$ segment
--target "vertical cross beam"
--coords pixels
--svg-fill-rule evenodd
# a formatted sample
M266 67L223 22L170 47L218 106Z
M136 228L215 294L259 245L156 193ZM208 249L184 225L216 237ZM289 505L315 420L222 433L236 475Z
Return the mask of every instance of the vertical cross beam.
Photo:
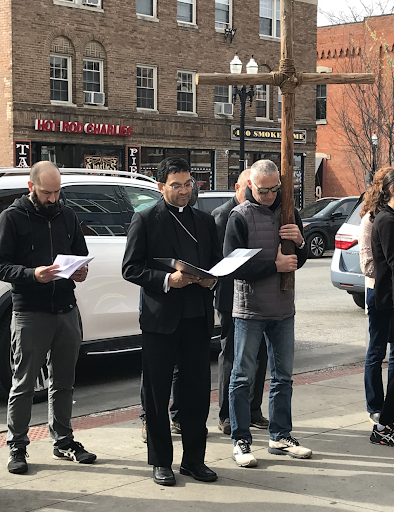
M294 123L295 101L295 88L288 92L282 92L282 118L281 151L281 165L282 199L281 224L285 224L294 223L294 180L293 176L294 170ZM279 72L284 74L286 78L295 74L295 68L293 56L293 0L281 0L280 4L281 26L281 56ZM282 290L290 290L294 289L295 276L294 272L290 272L282 274L281 285ZM295 254L295 242L288 240L282 240L282 252L285 254Z

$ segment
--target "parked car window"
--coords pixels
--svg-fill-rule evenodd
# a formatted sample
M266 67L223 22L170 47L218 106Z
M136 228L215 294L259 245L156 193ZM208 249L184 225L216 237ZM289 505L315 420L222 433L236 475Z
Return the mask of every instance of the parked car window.
M357 201L357 199L352 199L354 200L345 201L340 204L332 213L340 213L345 216L348 216L351 212L354 206Z
M110 185L74 185L67 186L62 189L67 205L74 210L81 224L82 229L85 235L112 236L119 236L126 235L126 229L117 197L114 186Z
M0 212L9 207L14 201L14 200L19 198L23 195L28 193L29 192L27 188L28 187L24 188L7 190L3 189L4 190L0 190Z
M124 186L126 187L121 187L125 192L135 212L139 212L144 210L152 206L154 206L161 197L160 192L147 189L142 187L130 186Z
M326 209L331 203L339 201L336 199L329 198L325 199L322 199L311 204L299 211L301 219L306 218L310 218L316 216L324 216L327 211Z
M223 198L221 197L199 197L194 207L205 212L209 214L216 208L221 205L229 199L228 197Z

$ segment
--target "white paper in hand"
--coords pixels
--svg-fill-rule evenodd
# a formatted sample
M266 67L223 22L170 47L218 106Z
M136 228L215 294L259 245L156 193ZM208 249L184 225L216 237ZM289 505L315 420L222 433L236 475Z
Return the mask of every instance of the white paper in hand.
M58 273L56 274L56 278L63 278L68 279L75 272L83 266L88 264L93 258L93 257L76 256L72 255L66 255L58 254L53 264L59 265Z

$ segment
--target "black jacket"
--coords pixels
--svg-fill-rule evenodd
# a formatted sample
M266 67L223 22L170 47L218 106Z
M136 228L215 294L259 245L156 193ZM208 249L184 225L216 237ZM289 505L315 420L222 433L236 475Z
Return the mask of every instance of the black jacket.
M248 248L248 228L244 218L239 212L232 212L229 218L226 230L223 251L225 257L237 248ZM253 281L266 278L277 272L275 261L262 261L256 258L252 258L232 274L236 279L248 281ZM295 253L298 259L298 268L302 267L306 261L307 257L307 246L305 245L303 249L296 249ZM270 207L273 211L281 207L281 194L279 191L274 202ZM303 228L301 219L297 210L295 208L295 222L298 226L303 236ZM250 189L246 187L246 199L253 203L259 204L254 198Z
M392 208L386 205L385 209L380 212L376 217L373 223L371 239L372 250L375 273L375 303L377 309L392 309L394 302L393 298L394 256L394 212Z
M155 206L134 214L128 231L127 244L123 261L123 278L142 287L140 326L143 331L165 334L169 334L175 331L180 321L185 290L172 288L166 294L163 289L165 277L169 270L165 270L163 266L153 258L167 257L179 259L180 249L178 241L173 225L173 221L168 211L165 201L161 201ZM221 251L213 216L191 207L197 236L200 267L204 269L209 269L222 259ZM212 331L214 319L213 312L213 292L208 288L203 288L206 317L209 333Z
M226 279L222 278L219 282L215 290L215 308L221 312L231 312L233 304L234 283L233 279ZM232 209L239 204L235 196L212 211L212 216L214 217L218 233L220 243L223 251L224 237L229 215Z
M46 283L38 283L34 277L34 271L37 266L50 266L58 254L69 254L85 256L89 253L76 214L69 208L61 205L60 212L49 220L38 213L27 196L23 196L0 214L0 280L12 283L12 292L13 310L18 311L42 311L52 313L65 312L71 310L76 304L74 292L75 284L71 279L61 279Z

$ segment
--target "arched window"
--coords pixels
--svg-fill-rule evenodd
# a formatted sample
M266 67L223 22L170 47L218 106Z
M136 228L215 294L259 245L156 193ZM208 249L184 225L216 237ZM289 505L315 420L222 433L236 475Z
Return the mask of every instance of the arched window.
M70 40L62 35L53 40L50 51L50 100L54 103L72 103L73 91L73 66L74 48Z

